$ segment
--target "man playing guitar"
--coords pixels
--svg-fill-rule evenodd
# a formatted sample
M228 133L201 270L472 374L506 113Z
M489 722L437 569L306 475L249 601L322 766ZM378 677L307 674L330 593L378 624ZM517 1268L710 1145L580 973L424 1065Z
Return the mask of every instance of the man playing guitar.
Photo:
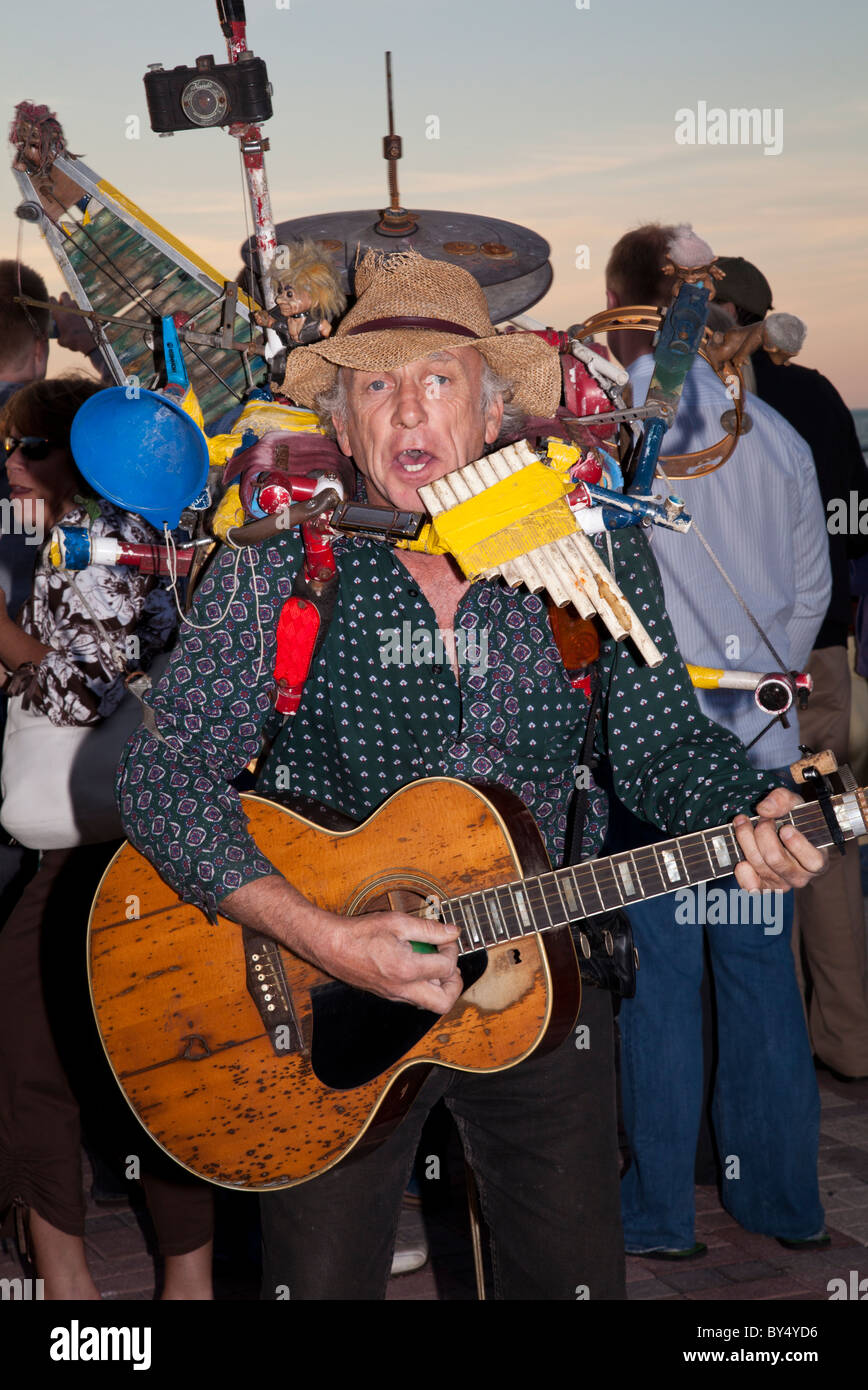
M495 581L467 584L448 557L395 551L372 538L337 539L340 586L336 612L295 716L279 734L260 777L262 795L279 785L362 820L402 785L431 775L486 781L513 790L534 815L553 862L560 863L588 704L566 679L540 598ZM363 1299L384 1297L401 1200L425 1114L443 1096L452 1111L477 1180L492 1243L495 1294L504 1299L624 1298L624 1275L618 1187L611 1000L590 988L581 1006L590 1044L580 1049L571 1033L555 1050L486 1076L433 1066L403 1122L383 1144L305 1184L262 1196L266 1298ZM349 918L315 907L277 872L249 835L232 781L256 752L272 698L269 660L259 661L258 612L270 658L277 616L300 560L299 540L287 532L259 550L253 572L226 548L198 590L191 626L152 702L163 743L142 731L130 745L121 775L120 799L128 836L184 899L269 935L328 974L384 998L447 1015L461 993L456 927L393 910ZM330 413L341 451L355 460L368 501L419 511L417 489L480 457L500 436L504 410L550 417L560 398L560 367L556 351L531 334L495 335L482 292L469 273L410 254L379 260L369 253L357 271L357 301L330 339L290 354L285 390L297 403ZM605 741L616 791L632 811L674 835L731 820L744 859L734 871L746 891L800 887L823 868L826 856L794 828L774 825L800 798L750 767L737 740L700 714L666 617L656 568L636 527L613 539L616 574L665 657L654 672L612 641L602 643L599 666ZM441 630L486 629L487 663L385 663L382 632L405 623ZM584 853L597 854L605 827L605 797L592 791Z

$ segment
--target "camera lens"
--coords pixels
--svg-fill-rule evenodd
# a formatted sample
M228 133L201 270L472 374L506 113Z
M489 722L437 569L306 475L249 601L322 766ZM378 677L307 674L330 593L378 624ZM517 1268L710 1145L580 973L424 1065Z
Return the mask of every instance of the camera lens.
M213 78L198 77L187 84L181 92L181 107L188 120L199 126L210 126L222 124L228 118L229 106L228 95L224 87Z

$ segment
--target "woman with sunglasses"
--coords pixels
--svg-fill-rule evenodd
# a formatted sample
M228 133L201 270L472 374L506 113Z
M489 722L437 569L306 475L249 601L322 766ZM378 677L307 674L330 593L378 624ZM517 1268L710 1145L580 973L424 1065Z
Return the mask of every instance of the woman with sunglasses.
M154 576L120 568L94 567L73 577L50 566L44 554L36 572L32 593L16 622L0 604L0 661L10 675L17 671L16 687L20 691L24 677L29 677L27 695L34 709L59 725L88 725L110 715L123 699L124 689L113 654L94 623L93 609L108 614L103 623L111 641L123 649L133 635L137 640L128 650L146 667L153 656L167 645L176 625L170 597ZM89 526L94 535L150 542L158 539L148 523L93 496L74 464L69 445L71 423L79 407L101 387L86 377L70 376L32 383L15 394L0 413L0 438L4 442L11 522L36 540L45 541L54 525Z
M164 1162L133 1123L105 1063L89 1007L84 937L92 895L115 844L96 844L42 852L39 866L0 932L0 1220L17 1214L20 1237L26 1237L47 1299L100 1297L85 1258L79 1104L92 1139L107 1157L119 1157L129 1176L141 1174L165 1263L164 1298L211 1297L211 1196L205 1185L179 1182L180 1170ZM10 499L7 521L43 542L30 596L16 621L0 594L0 686L24 696L24 705L59 726L93 725L112 714L124 697L123 676L117 673L117 650L126 650L142 670L170 643L177 622L170 594L156 577L131 568L92 566L73 576L48 564L47 543L53 525L89 526L94 535L154 544L159 538L146 522L93 496L74 465L69 435L76 411L100 386L83 376L37 381L15 393L0 412Z

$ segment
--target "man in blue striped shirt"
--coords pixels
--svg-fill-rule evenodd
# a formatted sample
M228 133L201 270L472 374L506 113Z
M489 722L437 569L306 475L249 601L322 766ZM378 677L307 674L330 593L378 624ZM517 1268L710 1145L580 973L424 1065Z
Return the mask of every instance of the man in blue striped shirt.
M743 908L739 895L715 898L728 909L706 914L706 898L685 904L682 892L630 909L643 969L636 1000L625 1001L621 1011L623 1108L633 1160L621 1186L626 1248L632 1253L675 1259L705 1253L695 1241L694 1167L703 1091L701 986L704 924L713 972L718 1024L714 1119L726 1207L744 1227L801 1247L826 1242L816 1174L819 1114L817 1088L790 947L792 893L778 899L774 925ZM788 670L803 670L828 605L830 576L825 518L810 449L778 413L750 394L746 404L752 424L724 466L702 477L678 480L677 488L696 524L686 536L654 529L653 542L669 611L684 660L700 665L766 671L778 665L737 599L724 583L697 534L701 530ZM606 272L609 306L669 303L673 280L661 271L676 237L682 242L691 229L653 225L628 233L614 247ZM687 377L675 425L664 437L662 455L693 452L718 442L725 434L720 416L734 404L712 368L699 358ZM748 692L699 691L702 710L749 745L770 721ZM635 404L644 401L653 370L651 339L631 329L610 335L612 348L630 372ZM789 730L777 722L750 751L755 767L784 769L799 757L797 720L791 716Z

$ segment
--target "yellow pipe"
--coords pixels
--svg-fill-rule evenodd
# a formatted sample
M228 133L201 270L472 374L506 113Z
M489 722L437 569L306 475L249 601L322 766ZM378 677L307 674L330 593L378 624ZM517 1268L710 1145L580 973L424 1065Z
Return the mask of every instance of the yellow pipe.
M721 668L712 668L686 663L686 667L694 686L701 689L715 689L719 688L721 677L725 674Z

